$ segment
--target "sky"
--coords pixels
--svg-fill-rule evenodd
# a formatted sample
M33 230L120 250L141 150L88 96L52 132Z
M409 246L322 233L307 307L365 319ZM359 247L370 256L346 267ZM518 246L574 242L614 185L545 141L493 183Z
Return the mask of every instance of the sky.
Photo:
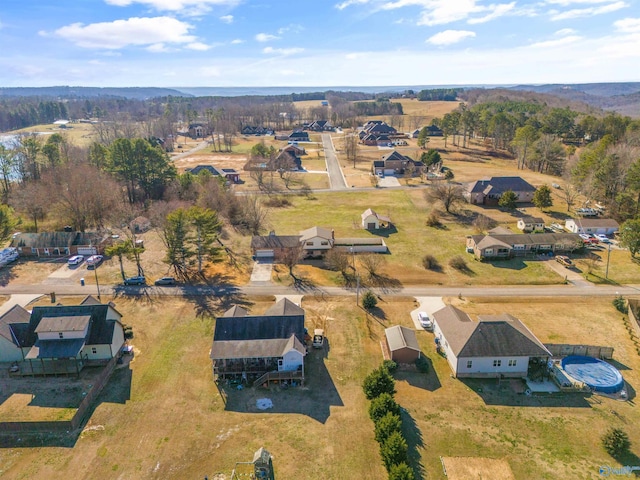
M29 87L63 85L111 87L280 86L316 86L495 85L640 81L640 0L229 0L0 0L0 87Z

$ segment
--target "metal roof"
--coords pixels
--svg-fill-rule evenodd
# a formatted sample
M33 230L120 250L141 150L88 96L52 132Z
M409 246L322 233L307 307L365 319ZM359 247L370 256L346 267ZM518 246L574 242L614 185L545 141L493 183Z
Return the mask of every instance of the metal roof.
M407 348L420 352L420 348L418 344L416 335L414 330L408 328L403 326L398 325L385 329L385 335L391 352Z

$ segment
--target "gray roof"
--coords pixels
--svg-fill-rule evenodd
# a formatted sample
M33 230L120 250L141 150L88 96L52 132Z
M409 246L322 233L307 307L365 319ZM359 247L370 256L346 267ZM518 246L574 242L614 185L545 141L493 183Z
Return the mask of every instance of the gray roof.
M82 305L101 305L101 302L97 299L91 295L89 295L79 304Z
M301 240L300 236L291 236L270 235L266 236L256 236L252 237L251 244L252 249L263 249L286 248L294 248L298 246Z
M15 305L0 317L0 336L15 344L17 334L17 330L20 330L20 325L24 327L28 326L30 316L29 312L19 305Z
M527 224L534 223L544 223L544 219L543 219L539 217L528 216L524 216L519 219L520 222L520 220Z
M577 218L572 220L579 226L589 228L597 227L614 228L619 228L618 222L613 219L603 218Z
M75 358L80 352L85 345L85 338L79 339L64 339L39 341L32 347L26 356L27 359L42 358Z
M501 240L496 238L496 236L487 235L478 242L476 242L476 248L483 250L487 248L493 247L512 248L511 245Z
M306 240L311 238L318 237L326 239L332 239L333 235L332 230L325 228L315 226L300 232L300 240L304 242Z
M288 338L294 333L300 341L304 341L305 332L304 327L304 310L292 304L292 308L288 305L280 306L276 305L269 310L265 314L260 316L246 315L242 317L233 317L223 316L216 319L214 334L214 341L222 341L278 339ZM281 310L281 314L269 312L277 312Z
M400 161L412 161L412 159L411 158L401 154L395 150L394 151L388 154L384 155L381 159L386 162L387 161L399 160Z
M582 245L582 240L578 234L570 233L550 233L528 234L520 234L515 233L506 235L475 235L471 236L476 246L480 247L481 244L486 246L480 248L485 248L488 246L505 244L509 246L516 245L548 245L576 243Z
M456 357L494 357L517 356L552 356L546 348L520 320L508 314L493 316L479 316L479 322L473 322L467 314L452 306L448 306L434 313L434 319Z
M515 192L533 192L537 189L520 177L515 176L513 177L493 177L487 180L480 180L473 182L467 186L467 191L470 193L477 193L484 192L489 188L492 193L500 194L506 191L511 190Z
M403 326L398 325L385 329L385 334L389 347L392 352L406 348L420 352L420 348L418 344L416 335L414 330L408 328Z
M295 335L291 335L289 338L283 339L242 340L230 341L214 341L211 349L210 356L211 359L229 359L252 358L260 358L281 357L287 352L293 349L304 355L306 350L303 344Z
M83 331L88 327L91 316L89 315L78 315L74 316L43 317L42 318L35 330L36 333L53 332L60 332Z
M303 309L287 298L283 298L277 302L266 311L264 315L271 316L293 316L304 315L305 313Z
M96 245L101 243L107 237L96 233L68 232L44 232L40 233L21 233L11 240L11 247L51 248L66 248L75 245Z
M495 227L495 228L488 230L488 234L491 235L510 235L515 233L507 227L500 226Z
M225 312L223 316L226 317L244 317L248 315L248 311L240 306L235 305Z

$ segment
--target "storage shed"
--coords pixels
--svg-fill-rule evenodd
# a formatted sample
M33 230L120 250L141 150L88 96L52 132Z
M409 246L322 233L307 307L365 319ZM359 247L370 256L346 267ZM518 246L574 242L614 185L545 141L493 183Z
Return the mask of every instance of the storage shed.
M421 356L421 351L417 341L417 338L414 330L399 325L385 329L386 342L390 353L391 360L400 363L412 363Z

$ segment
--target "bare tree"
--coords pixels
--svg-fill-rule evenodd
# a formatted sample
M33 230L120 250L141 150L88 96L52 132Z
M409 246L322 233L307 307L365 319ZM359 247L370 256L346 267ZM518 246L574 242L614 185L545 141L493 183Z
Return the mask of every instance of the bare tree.
M269 212L269 210L263 206L258 196L254 195L243 196L240 202L241 213L242 217L242 224L252 235L259 235L260 233L265 227Z
M357 134L353 131L349 131L343 138L344 143L345 155L347 161L352 162L355 169L357 160L358 154L359 139Z
M567 212L569 212L575 203L580 193L574 185L568 183L563 185L560 194L567 206Z
M296 281L298 280L293 273L293 269L301 262L304 257L304 250L301 243L295 247L286 249L280 259L283 264L287 267L289 271L289 275Z
M11 202L18 211L25 213L34 224L35 232L38 233L38 222L45 219L52 207L51 192L47 186L39 181L32 181L16 187L12 191L11 198Z
M324 258L324 262L327 267L333 270L341 272L343 276L346 276L346 273L351 266L349 255L345 251L334 249L330 249L327 253Z
M461 186L450 182L437 182L433 187L426 190L425 193L425 199L428 201L440 201L448 214L452 212L451 211L455 206L455 205L464 201L463 191Z
M382 256L378 254L364 254L359 257L362 267L367 271L370 278L373 278L378 276L381 268L385 265L386 259Z

